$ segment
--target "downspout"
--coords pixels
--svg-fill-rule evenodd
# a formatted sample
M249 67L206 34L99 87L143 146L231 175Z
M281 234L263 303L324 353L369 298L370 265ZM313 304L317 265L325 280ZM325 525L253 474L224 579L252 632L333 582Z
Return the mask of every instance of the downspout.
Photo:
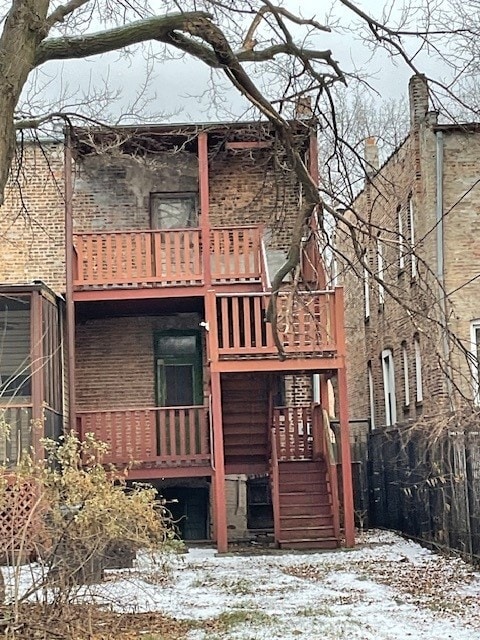
M441 314L441 323L443 330L443 346L444 356L447 374L446 385L448 398L451 411L454 407L453 402L451 373L448 334L447 317L447 304L445 288L445 265L444 250L443 191L444 137L442 131L435 131L436 151L436 253L437 259L436 270L439 292L439 302Z

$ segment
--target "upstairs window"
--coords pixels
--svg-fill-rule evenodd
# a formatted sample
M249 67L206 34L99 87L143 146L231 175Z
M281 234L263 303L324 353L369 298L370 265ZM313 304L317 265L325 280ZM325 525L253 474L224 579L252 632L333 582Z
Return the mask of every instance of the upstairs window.
M384 250L383 243L379 236L377 239L377 273L379 281L379 303L382 304L385 302L385 289L383 285L384 279L385 264L384 259Z
M370 315L370 293L369 274L368 269L364 266L364 302L365 320L369 319Z
M371 429L375 429L375 408L374 385L373 380L372 365L369 361L367 367L368 379L369 399L370 417L370 421Z
M404 379L404 406L407 407L410 405L410 394L409 371L409 365L407 345L405 342L402 345L403 375Z
M395 380L393 357L392 351L388 349L382 352L381 357L384 389L385 411L385 423L387 427L395 424L397 420L396 405Z
M420 342L418 336L415 336L414 341L415 363L416 394L416 399L417 403L423 402L423 391L422 368L422 362L421 355Z
M415 217L414 212L413 199L411 195L410 195L408 203L409 211L409 228L410 234L411 256L411 275L414 279L417 275L417 258L415 252L416 251L415 244Z
M169 229L194 227L198 225L197 206L197 197L196 193L190 192L184 192L180 193L150 193L150 202L151 224L153 229Z
M397 209L397 220L398 234L399 256L399 270L403 271L405 267L405 240L404 236L403 213L400 205Z

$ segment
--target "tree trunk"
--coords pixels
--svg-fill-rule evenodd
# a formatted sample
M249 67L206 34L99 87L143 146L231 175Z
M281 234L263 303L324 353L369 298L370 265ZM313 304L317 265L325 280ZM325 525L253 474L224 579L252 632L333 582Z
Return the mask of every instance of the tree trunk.
M14 0L12 7L6 19L0 41L0 206L4 199L4 192L15 151L15 125L14 120L15 112L21 93L30 73L33 68L37 46L47 34L46 18L49 6L49 0Z

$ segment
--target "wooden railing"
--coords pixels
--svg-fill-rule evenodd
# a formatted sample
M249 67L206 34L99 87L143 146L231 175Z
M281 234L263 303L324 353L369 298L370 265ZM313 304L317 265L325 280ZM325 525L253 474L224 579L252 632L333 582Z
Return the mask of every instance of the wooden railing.
M277 326L280 341L286 354L296 355L303 354L311 355L336 351L335 322L335 291L298 294L291 298L288 294L280 294L277 301ZM252 357L278 354L278 350L273 338L272 325L265 322L265 314L268 306L269 294L218 294L216 299L218 324L217 333L219 358L228 358L240 356Z
M74 243L77 257L75 287L113 287L198 284L203 280L200 253L200 229L177 229L176 230L134 231L87 233L74 235Z
M90 411L77 413L79 424L80 438L84 438L86 433L93 433L97 439L107 444L108 449L103 459L103 463L122 464L135 463L144 464L148 463L157 466L187 466L208 464L210 460L209 433L206 407L201 406L156 408Z
M204 245L199 228L183 229L99 232L78 233L74 235L75 262L74 271L74 287L79 288L116 288L203 285L203 273L202 254ZM209 248L213 283L260 282L262 275L260 245L261 231L259 226L216 228L211 230Z
M211 232L210 245L212 281L216 283L229 283L239 281L260 281L262 273L261 264L261 229L257 226L233 226L231 227L213 228Z
M273 409L273 431L275 442L274 447L278 461L283 461L309 459L313 459L312 411L310 406L302 407L278 407Z

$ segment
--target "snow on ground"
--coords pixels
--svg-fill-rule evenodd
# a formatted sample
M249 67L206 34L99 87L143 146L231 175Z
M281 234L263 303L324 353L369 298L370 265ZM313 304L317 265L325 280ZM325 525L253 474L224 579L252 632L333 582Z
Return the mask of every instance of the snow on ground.
M333 640L480 640L480 575L459 559L441 556L388 532L368 533L355 550L314 553L271 553L249 555L239 554L217 556L214 549L195 548L174 560L166 580L161 565L156 567L148 557L139 557L135 569L110 572L106 582L93 588L92 597L120 611L159 611L178 618L196 621L188 636L189 640L217 639L246 640L296 640L300 638ZM208 621L222 619L222 632L215 626L209 630Z

